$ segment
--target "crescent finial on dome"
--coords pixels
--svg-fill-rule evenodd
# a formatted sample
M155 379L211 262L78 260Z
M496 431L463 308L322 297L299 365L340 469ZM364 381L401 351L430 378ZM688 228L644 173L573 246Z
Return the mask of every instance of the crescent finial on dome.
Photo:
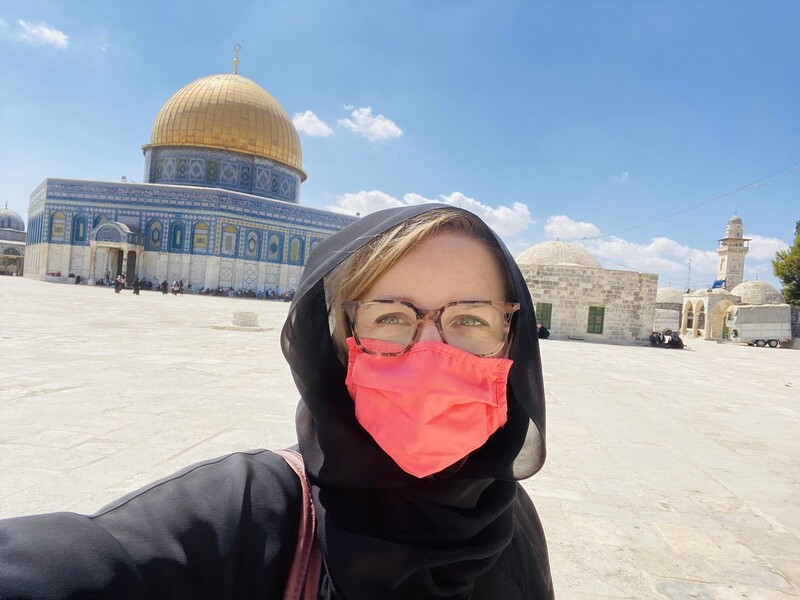
M241 48L240 44L235 44L234 49L235 54L234 59L234 65L233 72L234 74L238 74L239 57L239 52Z

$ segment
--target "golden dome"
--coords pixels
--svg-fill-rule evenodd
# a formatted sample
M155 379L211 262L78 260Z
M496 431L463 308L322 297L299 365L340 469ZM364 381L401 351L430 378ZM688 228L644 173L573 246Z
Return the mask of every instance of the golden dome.
M202 77L183 87L166 102L158 114L153 126L150 144L144 148L162 146L192 146L228 150L270 159L296 170L304 182L306 175L302 169L302 151L298 134L289 116L280 104L264 89L249 79L237 74L230 73Z

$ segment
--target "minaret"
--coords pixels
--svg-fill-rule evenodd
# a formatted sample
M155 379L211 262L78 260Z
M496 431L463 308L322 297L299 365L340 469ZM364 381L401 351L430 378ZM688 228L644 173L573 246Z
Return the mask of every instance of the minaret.
M748 246L750 239L743 238L743 226L742 219L736 214L727 221L725 237L719 240L717 252L721 255L717 279L725 281L724 287L729 290L743 282L745 257L749 250Z

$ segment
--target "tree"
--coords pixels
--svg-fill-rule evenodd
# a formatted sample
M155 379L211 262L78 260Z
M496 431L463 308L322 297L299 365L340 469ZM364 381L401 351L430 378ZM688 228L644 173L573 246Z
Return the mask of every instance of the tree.
M800 306L800 221L796 221L794 244L787 250L778 251L775 258L772 262L775 275L780 279L784 286L782 292L782 294L787 303Z

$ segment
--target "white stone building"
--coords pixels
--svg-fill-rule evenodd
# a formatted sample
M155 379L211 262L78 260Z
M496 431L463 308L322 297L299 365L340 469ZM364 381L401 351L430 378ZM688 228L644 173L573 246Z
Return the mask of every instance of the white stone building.
M0 275L22 275L24 271L25 241L25 224L21 216L6 207L0 211Z
M516 259L525 278L536 306L537 319L550 329L552 338L612 343L646 343L652 330L658 277L653 274L604 269L588 251L580 246L558 241L552 241L536 245L521 254Z

